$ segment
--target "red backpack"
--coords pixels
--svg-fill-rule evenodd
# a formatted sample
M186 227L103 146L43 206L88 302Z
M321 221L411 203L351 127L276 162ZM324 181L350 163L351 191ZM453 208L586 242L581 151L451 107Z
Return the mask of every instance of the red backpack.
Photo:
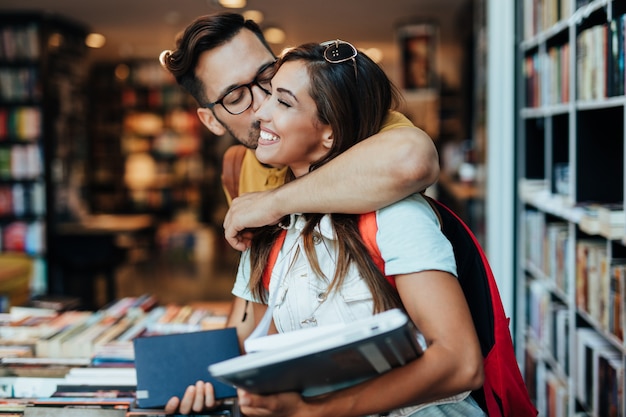
M490 417L523 417L534 416L538 414L530 398L516 359L509 327L510 320L505 314L497 285L486 256L476 238L467 225L450 209L438 201L426 197L439 217L443 233L451 243L454 251L457 267L457 275L471 313L481 346L484 359L484 369L485 377L483 387L471 393L475 400ZM376 234L377 230L376 215L372 212L361 216L359 223L360 233L376 264L384 272L384 262L376 243Z
M486 256L476 238L467 225L451 210L440 202L427 197L440 220L442 231L451 243L454 251L457 267L457 275L469 307L479 339L484 360L485 379L482 388L473 392L472 396L489 417L525 417L536 416L538 412L531 401L516 359L509 327L509 319L505 314L497 285ZM359 226L361 235L376 265L384 274L384 262L376 242L377 225L375 212L360 215ZM225 184L237 184L242 160L232 154L224 158L222 177ZM265 280L271 273L284 239L283 232L272 248L264 274ZM238 193L230 187L226 187L234 198Z

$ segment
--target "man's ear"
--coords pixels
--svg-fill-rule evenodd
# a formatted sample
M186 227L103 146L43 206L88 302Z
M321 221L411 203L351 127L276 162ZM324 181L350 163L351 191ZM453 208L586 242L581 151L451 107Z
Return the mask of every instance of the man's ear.
M225 134L226 130L224 126L217 119L214 114L212 110L205 108L197 108L197 114L200 120L211 132L217 136L221 136Z

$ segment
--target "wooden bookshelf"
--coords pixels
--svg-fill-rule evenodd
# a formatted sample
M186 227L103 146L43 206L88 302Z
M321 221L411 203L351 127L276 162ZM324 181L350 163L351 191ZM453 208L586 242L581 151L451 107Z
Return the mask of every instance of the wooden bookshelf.
M85 113L83 86L87 48L84 41L88 30L80 24L55 15L34 12L30 13L2 13L0 21L0 252L28 253L34 263L31 287L36 294L49 292L48 263L55 236L53 225L56 220L73 216L80 205L80 192L84 175Z
M527 384L541 416L596 416L625 414L624 374L626 355L623 330L626 319L624 312L625 300L626 216L623 211L625 176L624 158L626 98L624 88L624 72L626 5L623 1L601 0L517 1L518 30L517 69L517 198L516 327L515 337L518 359L523 366Z
M156 57L152 60L133 60L117 63L98 62L91 68L90 81L91 136L93 140L89 150L92 169L89 176L89 194L90 208L93 213L120 214L151 214L163 221L171 221L182 212L190 213L201 222L210 223L212 213L220 208L222 192L217 168L220 162L216 148L220 144L200 122L196 114L197 105L191 96L178 86L171 74L162 68Z

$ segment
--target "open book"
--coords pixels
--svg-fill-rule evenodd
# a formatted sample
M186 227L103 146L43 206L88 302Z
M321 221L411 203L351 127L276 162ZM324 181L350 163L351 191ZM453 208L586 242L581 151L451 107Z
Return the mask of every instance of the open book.
M306 396L314 396L353 385L393 369L419 357L423 352L423 338L410 319L400 310L394 309L353 322L310 328L258 338L247 342L246 347L253 352L208 366L210 374L217 379L254 393L265 394L289 391L299 392Z

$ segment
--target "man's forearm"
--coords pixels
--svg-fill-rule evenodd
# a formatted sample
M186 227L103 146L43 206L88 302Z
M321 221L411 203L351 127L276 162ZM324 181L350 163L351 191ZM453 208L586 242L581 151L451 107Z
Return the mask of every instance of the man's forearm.
M276 206L284 215L297 212L324 213L336 212L351 213L362 213L376 210L399 200L411 194L422 191L435 182L439 173L438 155L432 139L424 132L416 128L407 128L392 129L376 135L358 144L322 167L276 190L274 195Z

